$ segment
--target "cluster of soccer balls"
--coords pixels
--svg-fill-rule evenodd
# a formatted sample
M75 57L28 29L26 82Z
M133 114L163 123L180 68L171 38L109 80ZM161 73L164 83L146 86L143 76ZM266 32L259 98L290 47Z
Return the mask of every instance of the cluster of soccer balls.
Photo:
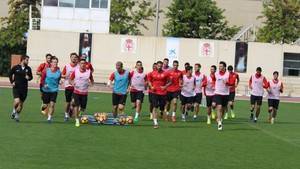
M95 120L100 124L100 123L103 124L107 119L108 118L107 113L95 113L94 116Z
M120 116L119 119L119 124L122 125L129 124L133 124L133 117L131 116L124 117L126 116Z

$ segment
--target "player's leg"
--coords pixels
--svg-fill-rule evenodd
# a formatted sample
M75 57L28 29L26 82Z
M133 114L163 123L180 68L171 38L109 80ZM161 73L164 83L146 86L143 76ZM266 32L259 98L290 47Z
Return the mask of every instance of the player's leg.
M158 116L159 110L161 103L160 104L161 99L160 96L159 96L155 94L154 93L152 97L153 109L152 113L153 117L153 122L155 130L157 127L158 129L158 118L157 120Z
M165 110L164 111L165 115L164 119L167 120L168 120L169 114L170 116L170 110L171 106L172 102L171 104L172 100L172 93L170 92L168 92L166 98Z
M71 90L65 89L65 101L66 99L65 106L64 121L68 121L70 117L70 113L69 113L71 109L71 104L73 92L72 94Z
M273 108L271 120L271 124L274 124L276 116L277 116L277 112L279 107L279 104L280 100L275 100L273 101L274 105L273 103Z
M180 95L181 107L180 107L182 115L181 117L182 121L186 121L186 112L185 103L186 105L185 101L185 97L182 95Z
M207 124L211 124L212 109L212 96L206 96L206 102L207 106L206 104L207 108Z
M273 110L273 100L272 99L268 99L268 111L269 117L268 118L268 122L271 123L272 116Z
M250 97L250 120L252 121L254 119L254 115L255 103L255 97L256 96L252 95Z
M117 96L114 92L112 95L112 112L114 120L114 123L117 123L117 120L118 110L119 99L118 94Z
M262 103L262 98L260 95L259 97L257 96L255 100L256 100L256 106L255 110L256 112L254 120L254 122L257 122L258 118L260 114L260 111Z
M232 92L230 98L229 102L229 106L231 110L230 109L231 117L231 118L235 118L236 117L234 109L235 99L235 92Z
M124 111L126 103L127 95L120 95L119 98L120 98L118 104L118 113L122 115L124 115Z
M53 92L55 93L49 93L50 95L50 101L49 105L48 116L47 120L50 124L52 122L52 118L54 113L56 100L57 98L57 92Z
M216 106L215 96L211 96L212 98L212 106L210 107L212 107L211 111L211 115L212 119L214 119L215 120L217 115L216 114L216 110L217 104Z
M134 121L136 123L138 123L139 119L140 115L141 117L141 112L143 100L144 98L144 94L143 92L139 92L137 97L136 104L136 111Z
M137 105L136 104L137 96L137 92L130 92L130 97L132 109L136 109Z
M152 100L153 94L152 93L148 93L149 107L150 117L149 117L151 121L153 118L153 114L152 116L153 108L153 101L152 103L153 98Z
M176 122L176 117L177 105L178 93L176 97L172 99L171 103L172 107L171 106L172 118L171 116L172 122Z
M80 97L79 95L74 93L73 96L74 103L73 110L74 115L75 119L75 126L78 127L80 126L80 122L79 118L80 110L79 112L80 108L79 110L80 106Z
M222 96L218 95L216 95L215 98L217 113L217 118L218 130L222 130L223 128L222 124L223 110L224 112L222 103L223 102L222 100Z

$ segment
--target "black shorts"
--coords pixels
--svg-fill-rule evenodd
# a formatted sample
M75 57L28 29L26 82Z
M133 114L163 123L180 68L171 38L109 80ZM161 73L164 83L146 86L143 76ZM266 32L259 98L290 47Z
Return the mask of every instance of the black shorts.
M181 104L183 105L188 104L192 104L194 102L194 98L195 96L190 97L186 97L182 95L180 95Z
M194 103L201 104L202 100L202 93L197 93L195 97L194 98Z
M261 96L257 96L251 95L250 97L250 101L251 105L255 105L255 103L258 105L262 105L262 103L263 97Z
M88 97L87 95L83 95L75 94L74 92L73 96L74 100L74 105L76 106L80 106L80 108L85 110L87 106Z
M228 105L228 101L229 95L216 95L214 96L214 100L217 106L218 105L222 105L222 107L226 107Z
M130 92L131 102L135 103L137 100L141 100L139 101L143 102L144 96L144 92L143 91L139 91L137 92Z
M120 104L122 105L126 105L126 103L127 95L125 94L126 95L118 94L113 93L112 96L112 100L113 106L116 106Z
M206 96L206 103L207 107L211 107L213 102L214 102L214 96Z
M14 99L18 98L23 102L26 100L28 91L27 89L23 89L13 88L13 95Z
M65 89L65 99L67 103L68 101L68 103L72 101L73 95L74 90L72 89Z
M148 93L148 99L150 104L154 104L152 103L153 97L153 93Z
M162 95L152 94L152 103L154 108L160 108L161 111L162 107L163 109L166 103L166 95Z
M43 93L43 89L42 91L43 85L41 84L40 83L39 88L41 93Z
M43 104L50 104L48 103L52 102L56 103L57 95L59 93L55 92L50 92L52 93L48 92L43 92L42 95Z
M166 98L168 102L171 102L175 97L177 100L180 95L180 92L182 91L177 91L175 92L167 92L167 94Z
M268 107L274 107L272 108L278 109L279 107L280 100L274 99L268 99Z
M235 98L235 92L230 92L229 96L228 101L234 102Z

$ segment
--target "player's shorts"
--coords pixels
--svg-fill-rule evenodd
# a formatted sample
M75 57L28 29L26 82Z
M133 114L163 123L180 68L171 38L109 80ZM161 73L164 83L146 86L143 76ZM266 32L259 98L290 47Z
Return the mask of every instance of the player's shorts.
M255 103L258 105L262 105L262 103L263 97L261 96L257 96L251 95L250 97L250 101L251 105L255 105Z
M279 107L280 100L276 99L268 99L268 107L272 107L276 109L280 108Z
M137 102L135 101L140 100L142 102L143 102L144 96L144 92L142 91L138 91L136 92L130 92L131 102Z
M39 88L41 93L43 93L42 87L43 89L43 84L39 84Z
M13 88L13 91L12 89L14 99L18 98L23 102L26 100L28 91L27 89L23 89Z
M153 98L153 93L148 93L148 99L150 104L152 104L152 99L153 101L152 96Z
M72 89L65 89L65 99L67 103L68 101L68 103L72 101L73 95L74 90Z
M234 102L236 93L234 92L230 92L229 96L228 101Z
M81 109L86 109L87 105L88 97L87 95L81 95L74 93L73 95L74 101L74 105L76 106L80 106Z
M196 93L196 96L194 98L194 103L201 104L202 100L202 93Z
M214 96L206 96L206 103L207 107L211 107L213 102L214 102Z
M192 104L193 104L194 100L194 97L196 96L189 97L185 97L187 96L180 95L181 105Z
M167 92L167 101L170 102L175 98L178 99L179 95L180 97L180 92L182 91L177 91L173 92Z
M52 102L56 103L57 95L59 93L55 92L43 92L42 94L42 98L43 104L50 104L48 103Z
M228 105L228 101L229 95L216 95L214 96L214 100L217 106L218 105L222 105L222 107L226 107Z
M112 96L112 100L113 106L116 106L120 104L122 105L126 105L127 94L124 95L120 94L113 93Z
M162 108L163 110L166 103L166 95L162 95L152 94L152 103L154 108L160 108L160 111Z

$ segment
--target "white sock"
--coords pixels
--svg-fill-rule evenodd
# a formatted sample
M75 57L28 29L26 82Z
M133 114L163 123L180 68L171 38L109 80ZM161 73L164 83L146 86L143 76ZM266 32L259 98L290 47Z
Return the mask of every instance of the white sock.
M15 112L15 118L18 119L19 117L19 113Z
M75 119L76 123L79 123L79 119L77 118Z
M207 115L207 118L210 119L211 117L211 115Z
M166 112L166 114L168 117L170 113L168 112Z
M12 111L14 112L12 113L16 113L16 111L14 107Z
M198 116L196 114L192 117L196 118Z
M257 120L259 118L256 117L253 119Z
M174 112L172 112L172 116L176 116L176 113Z
M182 114L182 118L185 119L185 114Z
M49 113L48 118L47 120L51 120L52 117Z
M139 117L139 113L137 111L135 114L135 118L138 118Z
M218 121L218 125L222 125L222 122L220 121Z
M153 119L154 125L158 125L158 123L157 119Z
M69 117L69 115L66 111L65 113L65 117Z

